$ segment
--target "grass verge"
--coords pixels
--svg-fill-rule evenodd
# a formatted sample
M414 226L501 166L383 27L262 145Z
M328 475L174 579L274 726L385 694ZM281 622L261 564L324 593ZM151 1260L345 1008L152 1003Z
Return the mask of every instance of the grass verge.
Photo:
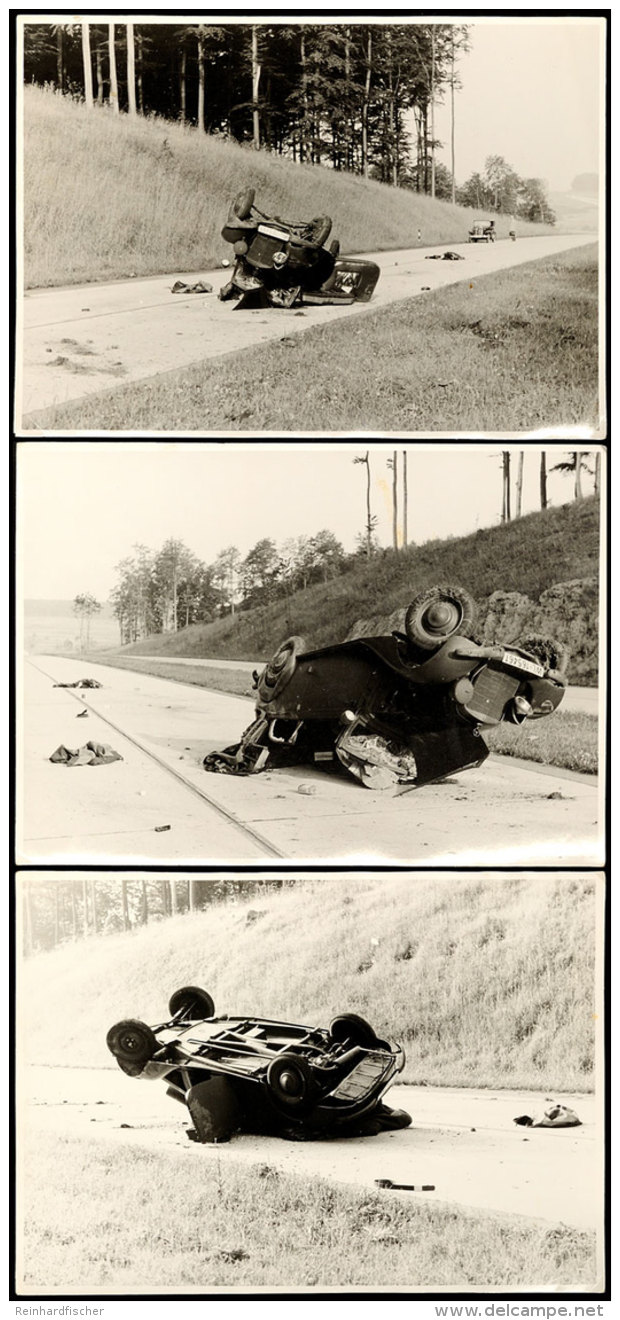
M193 1149L176 1156L134 1148L126 1150L39 1133L27 1164L22 1208L24 1227L24 1282L29 1288L90 1290L99 1286L134 1291L278 1288L295 1289L496 1288L588 1289L595 1284L595 1235L574 1229L438 1206L403 1204L374 1192L355 1192L315 1178L299 1180L263 1164L245 1169L219 1161L217 1177L189 1175L188 1161L196 1162Z
M520 727L504 724L490 730L484 738L492 752L557 767L594 775L598 770L598 721L596 716L577 712L560 711L549 718L534 721ZM254 699L251 674L253 666L249 663L247 671L223 669L209 666L175 664L174 660L150 662L148 657L106 653L105 658L93 654L84 658L87 664L105 664L211 690Z
M88 941L86 957L83 941L25 960L20 985L21 1033L25 1062L50 1063L69 1057L75 1066L110 1066L105 1037L110 1024L127 1017L160 1022L171 992L181 985L202 985L213 995L217 1012L252 1013L285 1021L328 1023L338 1012L355 1011L372 1022L379 1034L401 1041L407 1053L405 1083L572 1092L592 1089L594 1073L595 958L594 943L596 879L589 875L543 874L519 877L435 874L354 874L308 879L264 896L210 904L206 910ZM120 886L116 876L95 883Z
M596 774L598 770L598 720L596 716L579 712L565 712L561 710L550 718L527 722L520 727L504 724L490 730L484 738L492 752L588 774Z
M598 425L598 281L596 244L580 249L457 285L294 336L212 363L207 362L40 412L24 423L31 429L193 432L344 432L516 432L573 425Z

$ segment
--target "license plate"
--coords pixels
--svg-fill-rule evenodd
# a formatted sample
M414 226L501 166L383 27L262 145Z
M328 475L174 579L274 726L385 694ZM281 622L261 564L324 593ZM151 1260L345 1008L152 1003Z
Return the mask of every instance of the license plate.
M258 226L258 232L263 235L277 239L283 242L287 241L289 236L287 231L278 230L262 224Z
M544 667L517 654L509 651L503 651L502 663L507 666L518 669L539 677L543 677L545 672Z

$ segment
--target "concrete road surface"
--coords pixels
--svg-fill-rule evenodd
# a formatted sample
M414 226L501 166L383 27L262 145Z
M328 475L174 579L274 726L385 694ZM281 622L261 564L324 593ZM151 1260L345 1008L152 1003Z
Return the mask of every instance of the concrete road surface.
M511 763L509 758L493 758L478 770L454 775L449 781L409 792L374 793L349 780L309 767L275 770L247 778L208 774L201 766L206 753L235 742L254 715L251 701L132 672L55 657L33 657L26 663L18 788L17 848L20 863L135 863L253 861L259 856L294 861L396 862L405 865L600 865L603 860L603 813L597 781ZM125 759L106 766L65 768L48 760L59 743L75 748L90 739L111 743ZM105 686L80 693L54 688L53 681L70 681L94 676Z
M234 303L219 303L216 292L229 277L229 271L178 273L121 282L28 291L18 311L16 428L27 425L29 415L45 408L227 354L351 316L359 316L392 303L464 279L475 281L484 275L593 242L592 235L552 235L488 244L460 244L362 255L379 263L382 272L372 302L345 307L307 307L303 309L236 310ZM212 294L172 295L171 288L179 278L189 285L204 277L213 287ZM432 260L450 249L465 258L461 261Z
M96 1069L31 1065L21 1069L19 1090L20 1138L28 1177L36 1180L36 1137L41 1131L114 1143L120 1150L137 1147L151 1151L155 1177L159 1150L183 1160L188 1176L209 1175L217 1164L221 1178L233 1163L260 1163L296 1176L318 1176L368 1192L376 1192L375 1179L434 1185L431 1193L381 1191L382 1196L420 1199L571 1225L579 1229L600 1230L603 1210L603 1153L600 1109L593 1095L550 1097L574 1109L583 1125L573 1129L527 1129L513 1125L515 1116L539 1112L546 1103L545 1094L395 1086L386 1096L387 1103L406 1109L414 1118L411 1128L364 1138L342 1138L300 1143L243 1133L224 1146L203 1146L188 1142L189 1114L166 1096L164 1084L127 1078L117 1067Z

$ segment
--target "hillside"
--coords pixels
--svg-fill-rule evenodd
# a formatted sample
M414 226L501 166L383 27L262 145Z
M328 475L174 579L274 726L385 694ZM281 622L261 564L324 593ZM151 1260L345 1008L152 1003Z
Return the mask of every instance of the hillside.
M255 186L257 203L263 211L296 218L328 213L334 220L333 232L345 252L378 251L464 240L472 220L487 214L317 166L299 165L275 155L211 137L169 121L113 115L103 106L89 112L84 105L34 86L24 88L24 262L26 287L67 284L168 272L209 270L231 254L220 233L231 200L241 187ZM547 227L518 221L515 228L520 235L550 232ZM497 216L498 237L508 236L508 217Z
M430 1084L589 1090L593 1080L595 878L562 874L506 875L392 874L333 875L299 881L295 887L213 905L207 910L172 918L123 934L112 934L33 956L23 964L19 1002L24 1061L98 1067L110 1063L104 1037L112 1023L126 1016L161 1022L171 992L183 984L201 985L213 995L217 1012L249 1013L325 1025L337 1012L356 1011L405 1045L408 1061L404 1081Z
M553 633L572 650L571 681L597 683L597 589L599 553L599 506L593 498L528 515L505 525L480 530L465 537L410 546L398 554L385 550L369 561L362 560L346 574L323 584L316 584L282 601L212 623L193 626L174 634L156 635L123 649L123 654L219 657L256 660L267 659L282 639L295 633L304 637L313 648L343 640L361 620L378 616L384 618L407 605L418 589L440 582L459 582L480 602L483 625L493 613L494 628L499 610L488 607L493 593L516 593L529 599L531 610L518 613L519 627ZM544 597L541 620L538 602L558 583L586 583L588 585ZM499 621L505 629L512 627L508 602L502 601Z

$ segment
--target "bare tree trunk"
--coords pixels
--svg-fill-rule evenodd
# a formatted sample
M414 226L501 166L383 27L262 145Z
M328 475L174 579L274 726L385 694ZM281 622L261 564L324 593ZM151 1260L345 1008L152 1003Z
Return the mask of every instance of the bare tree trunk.
M92 877L89 882L90 886L92 923L92 931L95 936L98 933L97 926L97 919L96 896L95 881Z
M541 510L546 510L548 506L547 487L547 476L546 451L541 451L540 464L540 504Z
M137 85L138 107L139 112L142 116L144 112L143 87L143 41L142 34L138 33L136 37L137 55Z
M362 175L367 178L369 173L368 130L368 124L372 67L372 31L369 27L367 38L366 61L366 69L363 101L362 106Z
M120 110L119 103L115 43L115 23L108 23L108 30L109 61L110 67L110 103L115 114L118 114Z
M204 56L205 48L203 35L200 31L197 35L198 55L198 94L197 117L197 126L200 132L204 132L205 100L205 77Z
M435 45L436 41L435 26L431 26L431 85L430 96L431 118L431 196L435 198Z
M253 145L256 150L260 149L260 118L258 101L261 71L261 67L258 56L258 29L256 25L252 25L252 103L253 133Z
M403 545L405 549L408 544L408 495L407 472L407 453L405 449L402 451L403 469Z
M516 517L520 518L522 514L522 495L523 479L524 457L524 451L520 451L519 455L517 476L516 489Z
M59 91L62 92L64 87L64 31L63 26L59 24L56 29L56 39L57 47L56 51L57 61L57 86Z
M398 469L397 471L398 456L397 451L394 451L392 460L393 480L392 484L393 506L393 549L398 552Z
M143 876L141 883L142 894L141 895L141 910L142 924L148 924L149 912L148 900L147 883L145 878Z
M197 906L196 901L197 894L196 885L196 881L190 879L188 883L188 897L189 909L191 912L195 911Z
M452 177L451 188L451 198L453 206L456 202L455 163L455 98L454 94L455 74L455 63L454 32L452 28L451 41L451 76L450 80L451 94L451 173Z
M129 21L126 25L127 39L127 74L128 106L129 114L133 116L137 115L136 96L135 61L134 23Z
M104 97L104 84L102 68L102 54L101 47L97 45L95 53L95 67L97 91L96 96L97 104L102 106Z
M171 911L175 916L179 910L177 887L177 881L173 877L170 881Z
M510 497L510 451L503 451L502 456L503 486L502 517L502 522L505 523L511 520Z
M128 883L126 879L124 879L121 884L122 896L122 907L123 927L125 931L130 930L131 925L128 902Z
M186 124L186 83L187 61L187 52L184 44L181 50L180 81L180 117L181 123Z
M93 91L92 72L90 48L90 32L88 22L81 22L82 51L84 78L85 101L88 108L93 109Z
M601 462L601 457L600 452L597 452L595 456L594 487L594 493L596 498L598 498L600 494L600 484Z
M583 498L583 494L581 477L582 467L582 456L581 451L575 451L574 456L575 472L574 495L575 500L578 501Z

